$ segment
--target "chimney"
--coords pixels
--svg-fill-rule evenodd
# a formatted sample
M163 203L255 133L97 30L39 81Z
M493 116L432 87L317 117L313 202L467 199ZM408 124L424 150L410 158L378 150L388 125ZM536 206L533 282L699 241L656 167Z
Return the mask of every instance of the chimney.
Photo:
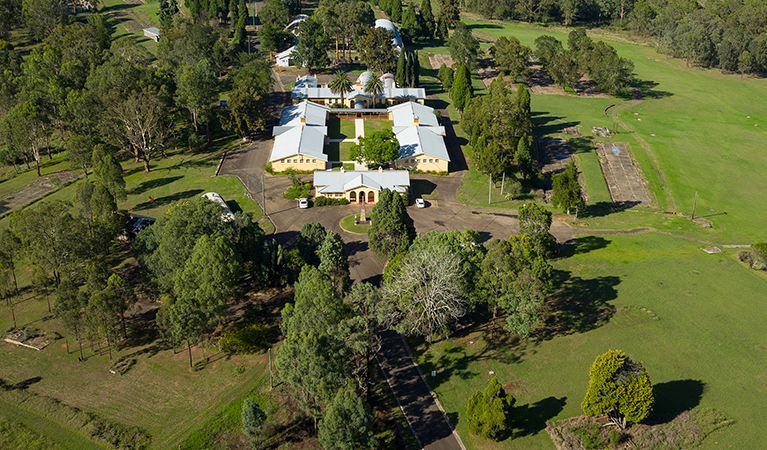
M414 117L414 122L413 122L415 126L419 125L419 119L418 117Z
M300 119L301 126L302 125L306 125L306 117L304 116L303 115Z
M340 170L341 173L345 173L345 167L344 169L343 164Z
M378 171L380 173L384 172L383 171L383 170L382 166L379 166Z

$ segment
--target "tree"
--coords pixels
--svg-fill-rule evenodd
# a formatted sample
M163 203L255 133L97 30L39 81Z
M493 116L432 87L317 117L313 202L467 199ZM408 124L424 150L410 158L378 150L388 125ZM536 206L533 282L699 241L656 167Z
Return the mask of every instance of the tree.
M415 229L413 221L407 212L404 198L400 194L384 188L380 195L378 203L372 208L371 219L372 223L368 233L370 246L379 258L391 258L402 252L406 251L415 238Z
M222 127L227 130L235 131L243 138L256 131L265 129L267 123L271 118L267 105L274 83L271 73L271 69L265 61L257 59L249 62L243 67L238 70L234 78L233 88L230 94L228 105L222 112Z
M284 29L291 17L288 7L280 0L266 0L258 15L263 24L270 24L276 28L280 29Z
M366 164L370 167L374 168L383 165L388 162L393 161L399 157L400 144L392 131L388 130L382 130L371 134L360 139L358 144L353 145L350 151L350 158L361 164Z
M345 106L344 99L344 94L351 91L353 85L351 81L345 72L338 70L329 84L329 87L332 93L341 95L341 104Z
M171 28L173 24L173 19L175 15L179 13L179 9L178 4L175 0L161 0L158 13L160 24L162 28L167 30Z
M501 384L498 382L497 377L493 377L484 391L477 392L468 400L467 414L468 428L471 433L487 438L493 439L498 438L505 432L512 417L512 408L516 401L511 394L506 394Z
M520 234L528 235L532 241L534 250L537 255L546 258L551 258L557 245L555 237L550 233L550 229L552 222L552 214L541 206L532 202L524 205L518 209L519 225Z
M414 4L409 4L404 11L402 18L402 22L400 25L400 30L410 41L414 41L420 37L423 33L420 17L416 12Z
M390 18L392 22L399 23L402 19L402 5L401 0L389 0L391 7L391 11Z
M267 51L271 54L281 51L285 49L294 42L295 36L290 32L285 30L281 27L273 24L271 22L267 22L257 30L261 48Z
M501 180L503 174L510 168L511 164L510 158L508 154L499 142L493 140L488 143L484 135L478 139L474 149L474 160L479 171L484 174L490 176L493 182L497 182Z
M525 180L534 180L539 173L539 169L535 165L529 143L529 137L525 136L519 140L516 152L514 154L514 159L519 170Z
M449 34L448 30L448 26L444 16L440 15L437 22L437 26L435 30L435 36L440 39L444 40L448 39Z
M455 28L460 19L460 8L458 0L439 0L440 9L439 16L440 20L444 20L447 27L451 28Z
M353 388L340 389L328 406L322 419L319 423L318 434L319 442L325 450L346 450L369 449L375 448L378 444L374 436L374 417L369 407Z
M401 88L403 87L407 87L408 83L407 70L407 60L405 52L403 51L400 56L397 60L397 64L396 68L395 79L397 86Z
M122 102L114 105L114 118L116 122L116 133L122 141L128 144L138 159L142 160L146 174L150 172L150 161L157 153L163 151L167 140L172 136L174 128L173 120L169 117L168 107L161 98L159 92L150 89L143 92L135 92Z
M52 275L56 286L60 283L62 274L81 260L83 228L81 221L70 214L71 204L59 200L54 201L41 201L36 206L18 211L11 215L9 227L20 240L22 245L23 251L30 259L33 265Z
M65 329L74 336L79 345L80 359L83 360L82 343L82 339L84 335L85 321L85 308L87 299L79 289L70 279L67 278L62 280L56 292L56 298L53 309L53 313L61 320Z
M23 0L22 5L22 13L24 17L24 22L30 34L40 40L51 34L56 26L60 24L63 18L67 13L67 3L62 0Z
M320 259L319 270L328 277L333 285L339 292L343 292L351 283L348 259L343 240L340 235L331 231L327 233L324 241L319 250L319 257Z
M383 28L368 28L357 38L356 45L361 58L367 65L370 70L377 73L389 73L395 70L399 54L397 49L393 42L393 33Z
M377 106L376 105L376 101L377 97L383 93L384 89L383 83L379 77L373 76L365 83L364 90L368 93L372 95L373 107Z
M260 406L250 398L246 398L243 403L241 413L242 431L249 439L252 446L257 442L257 438L260 433L267 416Z
M13 289L17 296L19 292L16 274L17 264L22 254L21 240L10 230L6 228L0 231L0 271L10 276L13 282ZM10 290L8 285L5 289L6 291Z
M217 99L217 88L218 80L208 60L203 59L198 62L196 66L185 66L180 69L176 77L176 83L177 87L175 100L178 106L182 106L188 110L192 119L195 132L198 132L198 121L201 120L209 124L209 117L213 102Z
M485 300L492 309L494 319L496 318L498 306L504 306L504 298L510 289L514 279L513 264L511 253L511 248L509 242L504 240L493 240L487 243L487 252L481 263L479 281Z
M746 50L741 53L738 59L738 70L741 75L741 79L743 74L751 73L753 69L753 59L750 53Z
M125 182L123 176L123 169L120 163L115 157L108 147L102 144L98 144L93 147L91 158L94 174L100 182L106 187L113 197L115 203L119 200L123 201L127 199L127 193L125 187Z
M564 51L563 47L561 42L552 36L548 35L543 35L536 38L534 42L536 48L534 52L535 56L539 60L541 65L546 69L556 55Z
M444 89L449 92L452 88L454 77L454 71L450 66L449 68L444 62L440 67L438 71L438 77L442 83Z
M461 269L459 257L451 253L445 245L425 246L406 255L395 275L388 278L383 287L383 296L390 306L390 313L385 323L403 334L424 336L430 345L435 334L447 333L449 325L456 319L464 315L466 303L463 279L464 275Z
M368 402L372 394L370 385L371 381L370 371L374 356L381 348L380 338L376 331L378 325L379 313L381 312L382 298L378 288L369 283L365 282L363 283L354 283L347 299L355 319L362 323L358 327L364 334L364 339L359 339L358 344L364 344L361 353L363 357L364 384L360 388L367 392Z
M553 206L560 208L564 212L570 213L570 209L583 207L585 203L582 197L580 185L578 181L578 170L574 160L566 166L563 172L552 176L552 184L553 194L551 200Z
M621 350L609 350L596 358L590 369L590 380L587 394L581 405L585 415L592 416L602 414L607 414L610 421L621 429L625 429L627 421L638 423L650 415L653 409L655 398L651 381L648 373L641 363L630 358Z
M472 69L478 66L477 60L479 52L479 41L471 34L471 29L462 22L458 22L456 29L452 35L448 40L449 49L452 60L457 64L465 65Z
M297 66L308 68L310 72L316 71L318 69L327 67L330 63L327 53L330 47L330 39L324 31L322 25L318 19L310 18L302 22L299 27L299 41L292 55Z
M547 72L551 77L553 81L562 87L566 87L574 88L576 84L581 78L582 74L575 59L575 54L571 51L563 51L554 55L551 61L547 66Z
M521 44L517 39L512 36L511 38L502 37L498 39L490 51L496 64L500 70L510 75L511 81L516 81L519 76L527 73L527 67L530 59L531 49Z
M456 73L451 92L451 98L455 107L461 111L464 111L468 106L473 94L473 90L471 82L471 74L468 67L464 64L461 64Z
M299 233L297 246L299 249L299 253L304 262L309 265L318 266L320 261L318 253L321 247L324 243L327 235L325 228L319 223L304 223Z
M421 17L424 25L423 30L423 36L428 39L433 38L436 30L436 26L435 19L432 9L430 0L422 0L420 7Z

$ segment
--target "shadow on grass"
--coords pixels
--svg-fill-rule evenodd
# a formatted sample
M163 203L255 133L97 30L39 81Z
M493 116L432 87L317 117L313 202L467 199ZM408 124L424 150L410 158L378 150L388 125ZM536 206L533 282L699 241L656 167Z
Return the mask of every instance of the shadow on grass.
M607 247L611 241L601 236L583 236L570 241L562 248L562 257L570 257L576 255L588 253L597 250L602 249Z
M145 181L141 183L137 186L128 192L129 195L136 195L141 194L151 189L154 189L174 182L180 180L184 176L177 176L173 177L166 177Z
M42 377L38 376L30 378L17 383L11 388L15 389L22 390L26 389L42 380Z
M551 339L556 336L589 331L605 324L614 313L614 307L608 303L618 297L616 287L622 280L615 276L606 276L587 279L571 275L568 271L555 270L554 275L555 285L558 289L546 305L551 313L541 328L537 330L532 337L537 342ZM595 245L599 245L599 240L593 241Z
M642 98L646 98L657 99L665 98L675 95L671 92L654 89L660 84L656 82L651 80L636 80L633 84L635 88L639 90ZM633 93L629 99L634 99Z
M662 424L672 420L681 413L694 408L699 405L705 390L705 383L700 380L685 379L687 380L677 380L654 385L654 388L656 401L653 413L656 421L662 418Z
M177 201L189 198L202 194L204 190L198 189L191 189L171 195L158 198L151 201L139 203L135 206L134 210L141 210L160 207L161 206L165 206Z
M595 151L593 144L594 136L586 136L582 137L578 137L572 138L568 141L573 152L577 154L592 153Z
M517 431L513 433L513 438L523 437L537 434L545 429L547 422L557 416L564 408L567 401L567 397L558 398L551 396L534 403L520 406L514 408L514 427Z

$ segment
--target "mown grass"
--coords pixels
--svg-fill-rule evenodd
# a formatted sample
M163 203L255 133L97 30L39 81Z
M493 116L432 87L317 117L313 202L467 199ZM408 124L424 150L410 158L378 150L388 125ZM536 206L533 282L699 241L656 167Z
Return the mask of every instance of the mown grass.
M365 136L370 136L372 133L386 130L391 131L392 127L392 122L388 120L378 119L364 119L364 128Z
M330 120L327 122L328 128L328 137L331 139L351 139L355 138L355 127L354 120L342 119L335 118Z
M340 220L340 226L345 230L352 233L361 234L366 234L371 225L359 225L355 224L355 220L360 216L357 214L353 215L347 216Z
M623 132L614 137L615 141L628 142L648 181L659 208L665 210L691 212L695 192L699 192L698 207L711 216L715 229L705 232L713 240L736 243L750 242L766 238L760 218L767 215L767 191L763 175L767 169L767 154L762 151L767 123L767 114L762 106L767 100L767 80L723 74L719 71L686 67L683 61L659 54L649 47L632 43L625 39L603 33L594 37L610 42L621 56L630 59L635 65L636 84L642 95L641 102L612 99L584 99L562 96L534 96L532 106L535 111L546 111L564 121L580 122L587 134L592 123L603 122L612 129L612 119L603 116L597 120L602 111L596 108L585 116L583 109L597 103L618 103L616 110ZM557 30L516 23L493 23L466 21L474 30L489 37L514 36L524 44L532 46L536 37L547 33L565 42L568 35ZM612 219L607 219L605 225L610 226Z
M38 414L23 409L11 403L0 401L0 448L7 449L42 450L102 450L107 448L78 434L72 430L54 422Z
M716 408L735 423L710 437L699 448L760 448L764 424L762 406L767 400L763 363L765 353L763 320L765 275L745 268L731 252L711 256L699 250L700 244L651 232L633 236L584 236L566 253L569 257L554 261L562 302L553 302L551 323L560 326L561 332L543 328L526 343L509 339L503 330L487 323L427 348L420 342L414 347L424 372L438 371L432 386L468 448L492 449L551 449L553 445L544 430L546 421L581 415L580 404L587 390L589 368L595 357L609 349L621 349L644 363L656 388L658 414L671 414L699 406ZM471 435L466 428L466 407L469 396L485 387L492 371L517 399L513 437L496 444ZM597 320L599 310L607 313ZM611 307L621 309L610 314Z

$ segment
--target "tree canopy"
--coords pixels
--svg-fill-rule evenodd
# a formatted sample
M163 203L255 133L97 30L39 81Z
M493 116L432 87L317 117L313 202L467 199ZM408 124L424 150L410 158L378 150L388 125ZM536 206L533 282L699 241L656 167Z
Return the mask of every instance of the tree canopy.
M472 434L480 435L484 438L494 439L500 437L507 429L512 417L512 409L516 401L511 394L507 394L501 384L498 382L497 377L493 377L485 389L474 394L468 401L467 414L467 422L469 430Z
M384 188L379 197L379 201L373 206L371 217L372 224L368 231L370 246L379 258L391 258L400 253L405 252L415 238L415 229L413 221L407 212L405 200L400 194Z
M383 28L368 28L356 39L356 46L360 54L360 58L365 62L370 70L379 73L383 73L394 72L399 54L397 49L393 42L393 33Z
M350 158L361 164L366 164L371 168L376 168L388 162L396 160L399 156L400 145L395 135L391 130L381 130L373 133L360 139L358 144L353 145L350 151Z

